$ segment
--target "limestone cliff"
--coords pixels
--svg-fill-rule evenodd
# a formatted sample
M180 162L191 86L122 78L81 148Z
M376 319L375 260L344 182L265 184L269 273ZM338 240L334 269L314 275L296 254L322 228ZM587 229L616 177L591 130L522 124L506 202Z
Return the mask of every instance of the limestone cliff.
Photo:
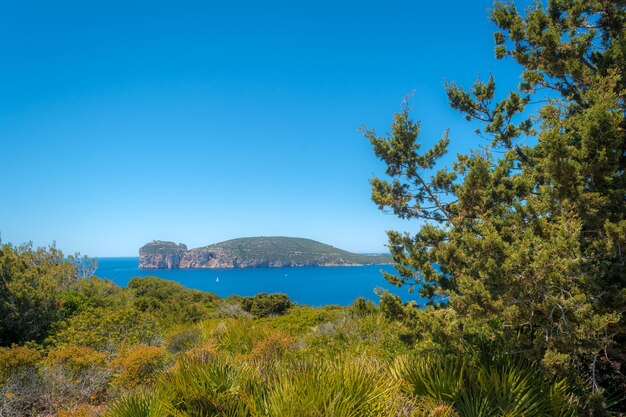
M180 268L181 259L187 251L187 246L181 243L177 245L173 242L159 241L155 240L141 247L139 251L139 267L143 269L175 269Z

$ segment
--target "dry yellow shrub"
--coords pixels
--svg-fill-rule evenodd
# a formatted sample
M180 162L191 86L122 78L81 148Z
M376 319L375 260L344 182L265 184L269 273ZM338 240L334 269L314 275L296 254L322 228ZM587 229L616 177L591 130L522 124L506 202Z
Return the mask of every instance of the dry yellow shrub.
M0 382L11 374L18 372L24 369L37 366L41 359L41 355L37 350L21 346L15 345L11 347L0 347Z
M46 361L48 365L55 366L62 366L74 372L79 372L91 368L98 368L106 366L106 355L91 348L83 346L73 345L66 345L49 351Z
M154 380L156 376L165 366L166 350L162 347L143 345L136 345L120 353L113 363L119 370L116 383L128 387L151 384Z
M295 339L292 336L277 330L271 332L267 337L256 342L251 353L254 358L267 361L277 359L281 357L286 353L293 349L295 343Z
M210 338L205 344L189 349L184 354L184 358L205 363L218 355L218 348L215 342Z

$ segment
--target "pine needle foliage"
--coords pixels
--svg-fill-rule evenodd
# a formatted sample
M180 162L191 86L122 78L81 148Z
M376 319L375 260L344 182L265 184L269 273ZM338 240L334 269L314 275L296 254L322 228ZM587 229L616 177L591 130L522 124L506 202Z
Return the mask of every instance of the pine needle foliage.
M436 306L455 311L463 340L483 346L497 340L508 342L498 347L507 352L524 352L526 357L554 373L564 372L589 382L588 396L606 391L623 392L626 375L626 254L626 3L614 0L551 0L520 11L513 2L495 2L490 17L499 29L494 35L497 58L512 58L522 67L521 82L516 91L501 95L493 78L477 81L469 90L450 82L445 86L450 105L476 126L478 140L471 151L459 154L451 166L441 166L453 138L446 132L430 149L422 150L418 122L412 119L408 101L394 117L389 135L379 137L374 130L364 129L376 156L386 164L385 175L371 179L372 199L378 207L404 219L418 219L422 227L415 234L389 230L389 246L398 274L384 274L392 284L415 287ZM610 366L599 367L602 360Z

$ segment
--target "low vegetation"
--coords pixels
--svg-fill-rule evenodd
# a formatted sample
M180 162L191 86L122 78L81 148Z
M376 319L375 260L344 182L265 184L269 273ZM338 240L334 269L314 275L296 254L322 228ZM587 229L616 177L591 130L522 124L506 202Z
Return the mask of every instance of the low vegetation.
M391 259L388 255L374 255L370 256L353 253L322 243L310 239L272 236L273 237L255 237L234 239L210 245L205 249L216 250L223 250L236 257L258 259L265 259L273 261L303 263L311 262L340 263L368 264L383 263L390 263Z
M392 294L381 294L379 305L360 298L349 307L329 306L317 308L296 305L285 294L262 294L252 297L230 297L225 299L154 277L134 278L126 289L96 277L80 278L72 260L66 260L53 248L33 250L29 245L18 247L6 244L0 248L3 306L13 300L13 289L24 275L34 277L28 285L39 286L37 277L47 282L50 276L42 270L59 271L48 303L55 312L38 338L24 342L19 336L3 338L0 350L0 416L97 416L122 417L149 416L470 416L575 416L595 408L619 410L616 393L597 400L590 396L589 378L572 370L557 375L522 353L508 352L503 340L486 347L461 337L458 324L446 309L419 309L412 303L405 304ZM9 316L1 316L2 326L10 326ZM611 377L623 385L615 370ZM35 290L31 297L42 297Z

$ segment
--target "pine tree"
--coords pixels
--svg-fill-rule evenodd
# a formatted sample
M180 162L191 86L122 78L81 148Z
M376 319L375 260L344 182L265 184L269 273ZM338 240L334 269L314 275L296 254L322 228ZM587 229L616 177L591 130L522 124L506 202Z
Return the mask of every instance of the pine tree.
M408 102L395 116L389 136L379 137L373 129L365 132L376 154L386 165L385 177L372 179L372 198L379 208L406 219L422 219L422 226L416 234L388 231L390 248L398 273L385 275L395 285L417 285L422 295L457 313L467 340L506 340L510 351L522 351L551 370L578 363L596 392L602 378L599 367L621 369L622 381L626 370L626 171L626 2L615 0L551 0L546 8L537 3L522 15L513 4L496 2L490 16L500 30L494 34L497 58L514 58L522 67L520 88L497 100L495 80L477 81L468 92L453 83L445 85L450 105L461 112L467 120L480 122L483 127L475 132L486 142L475 151L458 156L452 167L438 167L450 141L447 131L431 150L420 152L419 124L411 119Z

